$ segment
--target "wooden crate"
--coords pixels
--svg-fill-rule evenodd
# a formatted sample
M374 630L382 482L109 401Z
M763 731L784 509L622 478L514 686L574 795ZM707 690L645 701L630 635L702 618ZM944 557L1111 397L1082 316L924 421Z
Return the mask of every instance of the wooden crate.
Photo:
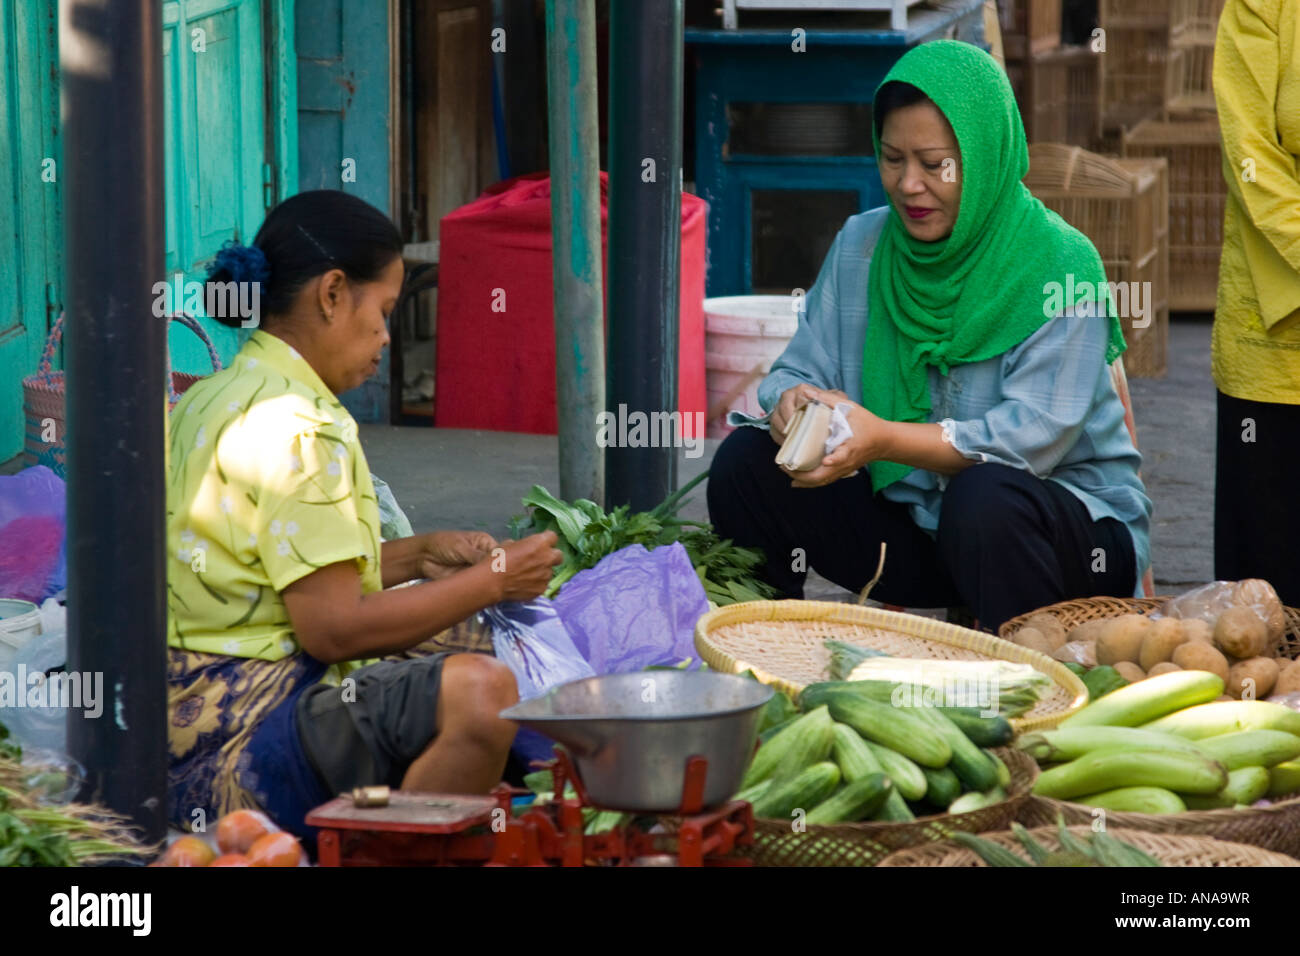
M1169 168L1169 237L1171 289L1170 306L1174 311L1212 311L1215 306L1226 192L1223 175L1217 120L1177 121L1147 120L1123 135L1123 156L1131 158L1165 158Z
M1103 29L1118 28L1151 28L1166 29L1169 23L1171 0L1100 0L1098 11L1098 22Z
M1163 377L1167 364L1170 283L1169 278L1168 165L1163 159L1113 159L1062 144L1035 144L1030 146L1030 171L1024 182L1037 198L1090 238L1102 257L1108 280L1129 290L1132 282L1140 284L1149 321L1144 323L1131 304L1118 303L1128 349L1123 360L1128 376Z
M1004 56L1008 60L1024 60L1035 54L1043 53L1060 45L1062 21L1062 0L999 0L998 5Z
M1193 118L1215 112L1216 108L1212 82L1213 45L1191 45L1170 48L1167 61L1165 99L1165 118Z
M1099 57L1086 46L1066 46L1033 56L1022 64L1008 64L1007 68L1020 109L1028 141L1064 143L1092 148L1100 133L1098 63Z
M1101 101L1101 123L1104 130L1132 127L1145 119L1160 117L1164 107L1168 52L1168 38L1167 25L1139 27L1119 26L1105 27L1105 51L1099 54Z
M1218 23L1227 0L1169 0L1168 19L1170 44L1172 48L1182 45L1212 47L1216 39Z

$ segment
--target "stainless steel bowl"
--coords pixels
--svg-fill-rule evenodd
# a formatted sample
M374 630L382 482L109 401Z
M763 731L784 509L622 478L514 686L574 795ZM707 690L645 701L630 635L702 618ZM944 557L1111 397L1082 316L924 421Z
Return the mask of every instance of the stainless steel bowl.
M750 679L708 671L692 672L665 670L601 676L571 682L501 712L501 716L531 728L559 742L569 750L592 804L608 809L647 812L672 812L681 806L687 758L698 754L708 761L703 803L708 808L723 803L736 792L752 756L761 707L773 696L773 689Z

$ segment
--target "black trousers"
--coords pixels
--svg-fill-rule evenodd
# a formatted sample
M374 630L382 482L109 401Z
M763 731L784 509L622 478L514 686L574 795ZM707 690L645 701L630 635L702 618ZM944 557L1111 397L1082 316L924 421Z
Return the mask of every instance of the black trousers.
M1300 541L1300 498L1296 494L1294 479L1300 471L1300 405L1257 402L1235 398L1218 392L1217 400L1217 432L1214 530L1215 578L1223 581L1259 577L1271 582L1283 603L1291 607L1300 604L1300 560L1296 559Z
M713 458L707 490L710 518L720 535L741 545L762 548L767 558L763 576L787 598L801 598L807 569L812 569L840 586L858 592L875 573L882 540L888 544L885 571L870 596L886 603L917 607L967 606L977 617L981 627L994 631L1009 618L1058 601L1100 595L1132 597L1138 577L1131 534L1117 519L1092 520L1083 503L1061 485L1011 467L990 463L976 464L951 478L944 494L937 539L915 525L909 507L873 493L866 471L821 488L799 490L773 462L778 447L766 431L743 426L729 435Z

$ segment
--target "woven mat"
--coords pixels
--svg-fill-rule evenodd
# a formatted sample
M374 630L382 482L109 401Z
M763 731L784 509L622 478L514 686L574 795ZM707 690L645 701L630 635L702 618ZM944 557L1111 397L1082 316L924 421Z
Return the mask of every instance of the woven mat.
M1201 836L1162 834L1120 828L1107 830L1108 834L1145 852L1169 867L1205 867L1300 866L1300 862L1290 857L1249 845ZM987 865L973 852L948 840L933 844L909 849L892 854L878 865L884 867L982 867ZM982 838L1001 845L1026 858L1025 852L1014 835L1007 833L981 833ZM1030 830L1031 836L1051 851L1060 848L1055 826ZM1085 841L1091 830L1091 826L1070 826L1069 831Z

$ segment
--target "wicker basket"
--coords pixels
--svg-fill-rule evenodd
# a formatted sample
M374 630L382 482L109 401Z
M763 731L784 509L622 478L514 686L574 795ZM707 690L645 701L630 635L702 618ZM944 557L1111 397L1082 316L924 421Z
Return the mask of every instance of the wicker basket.
M872 866L899 850L944 840L955 831L978 833L1006 830L1021 810L1037 776L1037 768L1033 760L1020 751L1003 748L996 751L1011 773L1008 799L998 804L968 813L955 815L941 814L903 823L883 823L871 822L830 825L808 825L803 832L796 831L789 820L755 819L754 844L736 852L758 866Z
M1288 856L1263 850L1254 846L1198 836L1159 834L1123 829L1107 829L1109 835L1147 853L1169 867L1203 867L1300 866L1300 862ZM894 853L879 864L883 867L981 867L987 865L973 852L948 840ZM1032 837L1051 850L1060 849L1056 826L1044 827L1029 831ZM1024 855L1016 838L1010 833L983 834L983 838ZM1070 826L1070 833L1085 840L1091 831L1091 826Z
M1166 158L1169 170L1169 214L1170 308L1174 311L1211 311L1215 308L1219 260L1223 238L1222 229L1226 197L1217 120L1177 122L1146 120L1125 133L1122 141L1124 157Z
M1127 348L1123 360L1128 377L1163 377L1167 366L1169 277L1167 162L1163 160L1114 159L1061 144L1035 144L1030 146L1030 171L1023 182L1037 198L1090 238L1100 253L1108 280L1129 291L1136 282L1146 298L1149 313L1145 324L1120 302Z
M1106 811L1108 825L1164 834L1209 835L1300 857L1300 796L1268 807L1198 811L1161 815ZM1130 613L1145 613L1160 607L1168 598L1126 599L1105 597L1064 602L1031 613L1051 613L1068 629L1087 621ZM1090 824L1095 810L1087 806L1031 795L1025 802L1019 819L1026 827L1053 824L1059 811L1068 824ZM1290 660L1300 658L1300 609L1287 606L1284 610L1286 624L1285 631L1276 648L1276 656ZM1025 625L1030 614L1006 621L998 633L1008 639Z
M830 656L823 643L828 637L877 649L899 657L960 660L998 659L1029 664L1052 679L1054 688L1027 713L1010 721L1017 731L1051 728L1084 705L1088 692L1076 675L1048 656L977 631L915 615L833 602L801 601L758 601L723 606L699 618L695 629L695 645L702 658L714 669L733 674L752 670L760 680L796 697L806 684L827 679Z
M66 385L65 372L53 370L53 358L63 335L64 315L60 314L48 335L36 373L23 380L25 427L24 466L45 465L61 477L66 477L66 422L65 409ZM222 365L214 345L201 325L191 316L179 314L169 318L194 332L206 346L214 373L221 370ZM168 407L174 407L181 394L199 379L197 375L172 371L168 359Z

